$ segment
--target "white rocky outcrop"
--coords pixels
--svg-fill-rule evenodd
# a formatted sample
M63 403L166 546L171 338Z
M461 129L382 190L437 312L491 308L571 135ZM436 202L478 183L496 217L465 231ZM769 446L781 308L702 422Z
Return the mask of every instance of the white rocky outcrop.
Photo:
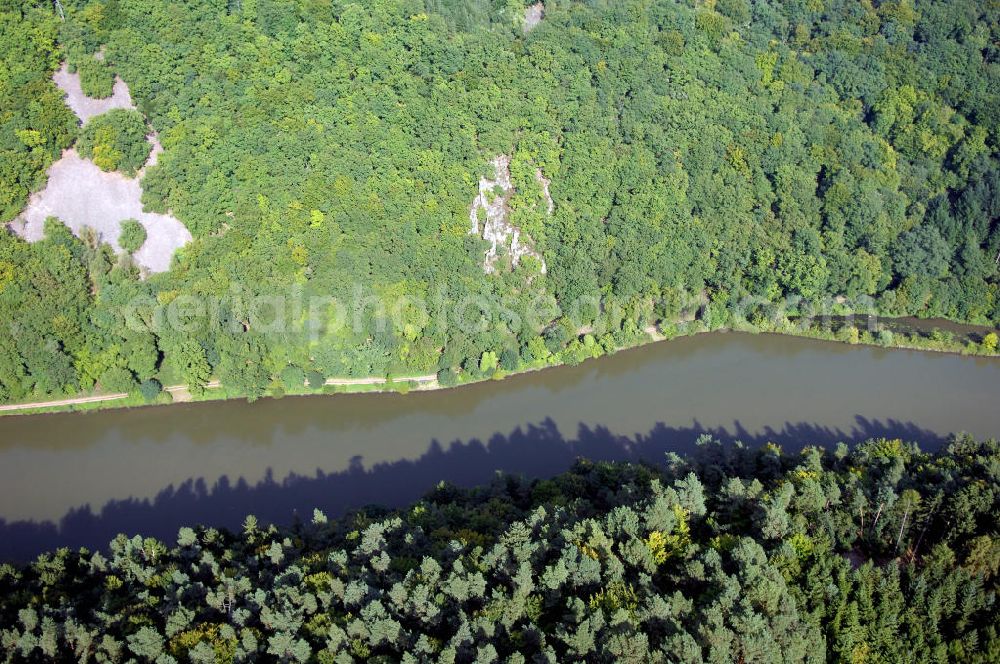
M529 6L525 7L524 20L524 25L523 29L525 33L529 32L537 26L541 22L544 17L544 4L541 2L537 2Z
M499 249L504 246L513 266L517 266L523 256L532 256L541 263L541 272L545 274L545 262L540 253L534 248L530 238L522 234L521 230L509 221L509 201L515 191L510 174L510 156L500 155L491 160L495 173L493 178L480 178L478 192L470 208L470 234L479 235L491 245L485 254L483 268L485 273L492 273L496 271L496 263L501 254ZM548 206L548 212L550 215L554 207L548 192L548 183L538 169L536 176L543 188Z
M554 203L550 193L550 186L551 182L549 179L545 178L540 168L536 169L535 176L536 180L539 184L542 190L543 196L546 202L547 210L547 214L551 216L554 211Z

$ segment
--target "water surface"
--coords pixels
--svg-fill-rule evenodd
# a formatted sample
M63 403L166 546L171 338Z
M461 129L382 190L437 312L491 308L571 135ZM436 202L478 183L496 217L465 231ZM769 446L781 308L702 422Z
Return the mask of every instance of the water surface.
M172 536L179 524L197 522L237 525L247 513L286 522L295 510L307 517L317 505L331 515L368 503L401 504L419 497L441 479L467 485L489 480L497 470L539 475L560 472L578 455L601 458L661 457L664 451L688 449L705 430L750 442L830 444L877 435L899 435L929 443L959 429L983 438L1000 434L997 391L1000 381L1000 360L854 346L781 336L728 333L703 335L645 346L594 361L449 390L395 394L363 394L184 404L133 409L0 418L0 521L0 556L21 555L43 546L100 544L120 530Z

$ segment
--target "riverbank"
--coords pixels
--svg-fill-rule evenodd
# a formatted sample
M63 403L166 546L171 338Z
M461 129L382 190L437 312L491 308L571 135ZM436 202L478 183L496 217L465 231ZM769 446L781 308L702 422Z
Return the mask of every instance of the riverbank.
M778 324L746 323L729 327L709 328L698 320L679 324L651 325L643 329L644 336L635 343L616 348L611 354L653 343L666 342L696 335L735 332L776 335L890 349L912 350L968 356L999 357L998 348L983 341L996 330L986 326L957 323L946 319L873 318L862 314L852 318L837 316L824 321L822 327L805 327L791 319ZM229 391L217 380L211 380L198 395L183 384L166 386L154 402L145 401L140 395L123 393L95 394L36 402L0 405L0 416L84 411L166 405L179 403L241 399L246 395ZM415 390L449 389L562 366L570 362L538 363L508 372L500 370L486 377L458 376L454 384L442 385L435 374L403 377L328 378L319 389L304 384L302 388L268 394L265 398L371 392L384 393L405 393ZM603 351L590 357L594 358L606 355Z
M202 393L197 395L186 385L173 385L164 387L160 397L152 402L144 401L140 395L125 393L97 394L50 401L0 405L0 414L35 414L160 405L198 401L210 401L239 398L245 395L227 393L219 380L211 380L202 389ZM345 391L401 391L401 384L417 389L433 389L436 384L436 374L394 379L373 377L349 378L331 378L326 380L323 387L316 390L305 388L301 391L287 391L287 395L323 394L327 388L353 388ZM392 390L379 390L386 385L392 386Z

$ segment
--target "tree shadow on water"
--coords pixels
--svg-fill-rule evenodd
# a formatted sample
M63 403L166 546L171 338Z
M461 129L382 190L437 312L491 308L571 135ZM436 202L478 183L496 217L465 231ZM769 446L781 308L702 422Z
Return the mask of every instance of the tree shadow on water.
M499 472L535 477L551 476L567 469L580 457L611 461L661 460L666 452L689 453L696 449L698 439L705 434L724 442L740 441L752 447L773 441L791 452L807 445L831 446L839 442L857 442L876 437L900 438L920 443L924 449L936 449L946 438L909 422L868 420L857 415L850 431L810 424L786 422L780 429L767 428L751 433L738 421L730 428L706 428L697 422L687 427L672 427L660 422L648 432L625 436L613 433L604 427L579 425L575 439L566 438L551 419L504 434L496 433L485 442L475 439L453 442L446 447L434 439L420 458L378 463L366 469L360 456L353 458L348 468L329 473L318 468L313 476L294 474L276 479L269 469L262 480L254 484L222 477L211 486L202 478L192 478L178 485L165 487L152 499L125 498L111 501L95 513L88 504L70 509L58 523L28 521L6 522L0 518L0 560L24 561L58 547L102 549L119 533L142 534L172 542L181 526L199 524L236 529L248 514L254 514L261 523L289 523L296 515L307 520L315 507L334 517L367 505L399 507L417 500L442 480L465 488L488 482Z

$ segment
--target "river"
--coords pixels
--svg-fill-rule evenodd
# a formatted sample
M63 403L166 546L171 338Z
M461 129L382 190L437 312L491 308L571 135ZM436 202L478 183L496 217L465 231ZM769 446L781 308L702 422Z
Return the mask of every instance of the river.
M651 344L572 367L561 367L448 390L394 394L360 394L186 404L82 413L0 417L0 559L25 557L56 546L103 546L117 532L149 534L173 540L179 525L197 523L238 526L249 512L263 521L290 522L295 513L308 520L316 506L331 516L364 504L401 505L420 497L442 479L466 486L491 480L497 470L540 476L561 471L580 455L592 458L662 458L663 452L689 450L703 432L756 444L771 440L792 448L808 442L824 445L882 435L900 436L934 446L952 431L965 430L981 438L1000 434L1000 360L846 345L785 336L716 333Z

